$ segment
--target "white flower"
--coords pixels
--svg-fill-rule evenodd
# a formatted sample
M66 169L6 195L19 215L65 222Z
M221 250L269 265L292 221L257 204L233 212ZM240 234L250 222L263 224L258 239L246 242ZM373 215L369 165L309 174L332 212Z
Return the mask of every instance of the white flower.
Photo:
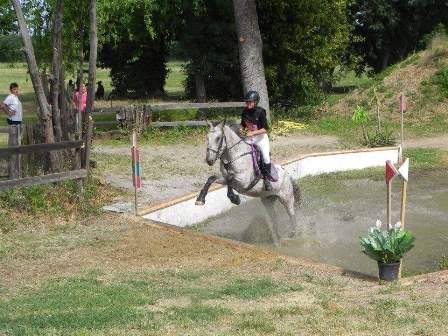
M393 228L398 230L399 229L400 229L402 225L401 221L398 221L393 227Z
M377 219L375 224L377 229L381 229L382 225L382 224L381 220Z

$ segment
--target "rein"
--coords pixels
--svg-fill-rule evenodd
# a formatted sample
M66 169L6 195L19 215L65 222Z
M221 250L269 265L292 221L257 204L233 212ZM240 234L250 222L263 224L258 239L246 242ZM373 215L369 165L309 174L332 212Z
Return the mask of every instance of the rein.
M209 150L217 154L215 160L213 161L213 165L218 159L219 158L222 162L227 171L229 169L231 164L237 160L247 155L255 153L253 147L242 138L237 142L230 147L228 147L227 140L224 130L224 126L223 125L222 133L223 135L219 145L217 149L212 148L207 146L207 150ZM250 146L251 146L252 150L248 152L246 152L231 160L227 162L224 161L223 156L226 151L226 149L228 153L229 151L241 143L242 142L243 142ZM225 142L225 146L223 146L224 141Z
M212 148L207 146L207 150L210 150L216 154L215 160L213 161L213 165L219 158L227 172L228 172L231 165L233 163L239 159L247 155L254 155L256 152L255 146L246 142L242 137L240 140L228 148L227 139L224 130L224 126L223 124L222 132L223 136L217 149ZM229 151L241 143L243 142L251 147L251 150L243 153L227 162L225 162L223 156L227 150L228 154L231 152ZM247 192L252 189L258 182L261 178L257 171L255 173L256 177L249 185L246 189ZM223 145L225 141L225 147Z

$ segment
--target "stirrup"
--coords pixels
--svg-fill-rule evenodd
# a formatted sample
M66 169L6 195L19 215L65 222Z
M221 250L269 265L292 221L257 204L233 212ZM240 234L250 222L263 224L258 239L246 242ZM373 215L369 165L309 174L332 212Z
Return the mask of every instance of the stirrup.
M264 178L264 187L265 191L272 191L273 189L272 185L268 179L269 178Z

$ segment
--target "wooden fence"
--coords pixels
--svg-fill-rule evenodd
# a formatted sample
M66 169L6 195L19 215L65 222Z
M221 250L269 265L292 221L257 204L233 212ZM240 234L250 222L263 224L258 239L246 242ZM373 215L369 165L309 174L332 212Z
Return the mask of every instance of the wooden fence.
M9 180L0 180L0 190L4 189L22 187L49 183L75 179L83 179L87 177L87 169L81 168L80 164L81 160L81 150L84 145L83 141L66 141L48 144L42 144L20 145L20 126L12 125L8 127L9 134L8 147L0 148L0 160L7 160L9 163ZM75 150L75 158L79 161L77 168L70 171L31 177L21 178L21 162L20 155L25 154L32 154L42 152L60 151L62 150Z
M245 107L245 102L212 102L208 103L169 103L147 104L141 105L143 111L149 114L149 118L151 118L151 113L155 111L177 110L188 109L199 109L201 110L217 108L240 108ZM106 126L119 124L119 120L126 120L126 116L124 110L130 106L114 106L116 107L100 108L94 109L93 115L102 115L115 113L117 116L117 120L113 121L103 121L95 122L95 126ZM149 124L153 127L167 127L188 126L192 127L197 126L205 126L207 121L195 120L187 120L185 121L157 122L153 121Z

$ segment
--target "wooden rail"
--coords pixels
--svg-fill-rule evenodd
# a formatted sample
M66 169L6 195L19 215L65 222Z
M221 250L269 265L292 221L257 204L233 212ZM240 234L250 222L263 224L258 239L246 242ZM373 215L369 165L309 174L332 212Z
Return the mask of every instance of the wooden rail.
M57 173L45 175L33 177L21 178L12 180L0 181L0 190L5 189L23 187L42 184L57 182L74 179L79 179L87 177L87 169L79 169L67 172Z
M237 108L246 106L244 102L212 102L210 103L167 103L149 104L145 104L145 108L154 111L170 110L187 109L199 109L222 108L230 108L234 107ZM102 108L96 108L93 113L93 115L98 115L117 112L124 106L114 106L116 107Z
M4 148L0 148L0 158L4 158L16 154L26 154L30 153L52 151L70 149L77 148L81 148L83 144L83 141L65 141L61 142L48 144L37 144L16 146L12 146Z

